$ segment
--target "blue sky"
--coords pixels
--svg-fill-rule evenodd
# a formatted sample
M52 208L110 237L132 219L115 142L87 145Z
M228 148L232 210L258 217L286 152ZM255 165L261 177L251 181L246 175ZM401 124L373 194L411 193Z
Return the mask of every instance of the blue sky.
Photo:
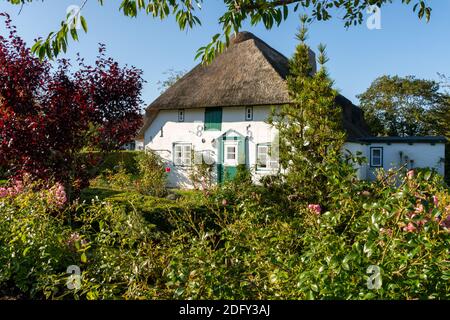
M315 22L310 26L309 43L314 50L320 42L326 44L329 58L328 68L337 88L345 96L357 103L356 95L363 92L375 78L384 74L395 75L413 75L422 78L438 80L437 72L450 74L450 42L448 38L450 30L450 1L431 1L433 8L432 19L428 24L418 19L411 6L402 5L397 2L382 9L381 16L382 30L369 30L365 24L345 29L341 20L337 19L326 22ZM146 104L152 102L159 94L157 81L164 79L166 70L189 70L199 62L194 60L196 50L210 41L211 36L220 31L217 21L223 10L223 2L219 0L206 0L199 15L203 25L187 31L180 31L173 17L163 21L142 14L136 18L125 17L118 9L118 1L107 1L103 8L96 1L90 0L82 12L88 21L89 32L80 36L80 42L71 44L65 57L74 58L78 51L89 63L95 60L99 41L106 44L108 54L121 63L135 66L143 70L146 82L143 93L143 98ZM64 18L67 6L74 4L81 4L82 0L56 0L36 1L25 6L19 16L19 7L10 4L3 0L0 4L0 12L9 12L20 34L30 46L38 36L45 36L51 31L57 30L60 21ZM248 23L243 29L252 32L289 58L293 54L297 42L294 37L299 25L298 15L293 14L280 26L268 31L262 26L250 27ZM0 24L0 33L5 34L4 25Z

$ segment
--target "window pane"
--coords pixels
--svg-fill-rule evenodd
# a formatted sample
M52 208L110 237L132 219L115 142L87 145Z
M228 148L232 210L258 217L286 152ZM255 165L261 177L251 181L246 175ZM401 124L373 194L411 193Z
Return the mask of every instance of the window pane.
M374 166L382 166L382 150L380 149L372 149L371 152L371 165Z
M176 144L174 147L174 161L175 165L190 165L191 163L191 145L187 144Z
M267 168L268 166L269 154L269 146L258 146L257 153L257 163L260 168Z
M227 146L226 151L226 159L229 160L235 160L236 158L236 147L234 146Z

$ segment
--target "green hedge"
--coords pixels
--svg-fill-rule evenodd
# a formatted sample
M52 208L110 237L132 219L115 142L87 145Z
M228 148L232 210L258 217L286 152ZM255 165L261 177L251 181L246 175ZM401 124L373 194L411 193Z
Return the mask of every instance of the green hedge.
M82 153L87 160L90 157L98 157L100 160L97 166L92 167L88 169L88 170L95 175L101 174L107 170L116 171L120 163L123 163L126 171L132 174L136 174L138 173L136 157L141 151L117 151L108 153L94 152L88 152Z

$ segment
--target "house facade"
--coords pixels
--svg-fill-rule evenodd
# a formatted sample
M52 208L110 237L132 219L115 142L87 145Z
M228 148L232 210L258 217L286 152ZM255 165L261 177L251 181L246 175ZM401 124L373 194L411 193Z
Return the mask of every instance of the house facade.
M214 169L214 179L219 183L231 178L236 174L239 165L245 165L251 172L255 182L265 175L273 174L279 170L276 148L279 137L275 129L266 122L272 110L290 102L286 81L289 68L287 58L251 33L243 32L235 36L227 50L221 54L209 65L198 65L168 89L147 108L143 127L137 137L143 140L145 150L152 150L161 156L167 168L170 187L191 188L192 184L189 177L193 164L203 161L212 165ZM432 167L442 174L444 169L445 138L436 137L382 138L371 137L361 110L344 97L338 94L335 104L342 108L342 122L347 134L347 142L343 152L359 152L367 158L367 164L358 167L358 174L360 179L373 179L378 168L401 167L406 161L408 167ZM314 52L310 51L310 59L315 73L316 68Z
M276 131L266 121L271 111L271 106L255 106L249 107L196 108L171 110L161 110L145 133L145 146L159 154L165 161L170 171L168 176L170 186L189 188L191 184L189 177L191 165L197 161L203 161L214 166L214 177L218 183L235 176L238 164L242 164L251 169L255 180L259 180L263 176L277 171L277 163L272 162L270 150L277 138Z
M445 173L445 148L446 138L437 136L423 137L366 137L356 140L347 142L344 148L355 154L358 152L367 160L366 164L357 167L358 171L357 173L359 178L365 180L372 180L376 178L377 172L380 168L386 170L404 168L408 170L418 168L431 168L443 176Z

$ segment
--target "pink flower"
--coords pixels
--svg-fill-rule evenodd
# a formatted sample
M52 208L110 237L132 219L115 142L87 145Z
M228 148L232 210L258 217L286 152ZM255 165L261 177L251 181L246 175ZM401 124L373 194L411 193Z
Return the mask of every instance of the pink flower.
M409 222L407 226L402 229L406 232L412 232L416 231L416 228L412 222Z
M171 168L170 167L166 167L165 170L166 173L170 173L171 172Z
M15 180L11 186L7 188L3 187L4 188L0 188L0 198L10 197L14 197L23 192L24 186L23 187L23 182L19 180Z
M318 215L320 215L322 210L321 206L318 204L309 204L308 207L309 210Z
M434 195L433 198L433 202L436 208L437 206L438 208L439 202L438 197Z
M415 175L415 171L412 169L408 171L407 174L407 178L411 180L412 179L413 179Z
M6 188L0 188L0 198L3 198L7 197L9 193L8 192Z
M56 183L56 185L52 187L49 191L49 203L54 205L58 208L63 208L67 201L67 197L64 186L60 183Z
M417 220L417 224L419 227L425 225L429 220L425 218L423 219L422 219L418 221Z
M225 199L222 200L222 205L225 206L228 204L228 201Z

